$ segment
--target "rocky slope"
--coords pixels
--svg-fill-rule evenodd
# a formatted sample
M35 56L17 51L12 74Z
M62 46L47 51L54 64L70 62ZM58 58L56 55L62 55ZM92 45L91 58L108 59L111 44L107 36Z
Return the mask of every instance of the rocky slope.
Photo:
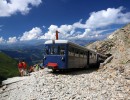
M31 76L26 77L22 80L15 83L6 85L0 88L0 96L1 100L130 100L130 24L123 28L118 30L111 35L106 40L102 41L98 41L88 46L88 48L95 50L96 50L101 53L108 54L112 54L113 59L109 62L101 66L100 69L96 69L80 70L72 71L65 73L57 73L53 74L50 70L45 68L46 69L36 72L32 73Z
M109 69L113 71L119 71L122 76L127 79L130 80L130 24L129 24L124 27L116 31L107 38L106 40L102 41L98 41L88 46L87 48L92 49L103 54L109 54L107 55L111 54L113 57L113 58L110 63L106 64L106 65L101 67L100 69L103 70L104 70L104 69L109 71Z

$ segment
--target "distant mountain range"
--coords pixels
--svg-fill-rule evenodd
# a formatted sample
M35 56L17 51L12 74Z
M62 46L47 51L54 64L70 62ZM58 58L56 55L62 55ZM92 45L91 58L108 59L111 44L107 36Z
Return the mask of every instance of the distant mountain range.
M21 49L26 49L34 47L32 48L38 48L36 47L42 48L46 40L33 40L29 41L25 41L13 43L4 44L0 44L0 50L8 50ZM89 40L76 39L74 40L68 40L78 44L83 46L89 43L91 43L97 41L97 39Z
M34 64L37 63L41 62L43 58L44 46L44 41L43 41L39 40L41 41L36 41L20 42L12 44L0 45L0 48L1 52L2 52L17 60L19 60L23 59L27 62L29 66Z
M6 44L8 43L4 44L5 43L1 44L0 45L0 50L8 50L21 49L27 49L31 47L36 48L38 47L36 46L40 47L40 45L43 45L45 41L46 40L32 40L30 41L22 41L14 43L10 43Z

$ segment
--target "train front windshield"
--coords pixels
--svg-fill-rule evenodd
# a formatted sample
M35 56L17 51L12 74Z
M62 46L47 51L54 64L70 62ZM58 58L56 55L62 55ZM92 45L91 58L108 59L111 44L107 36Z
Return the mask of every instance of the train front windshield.
M65 53L65 45L46 45L45 48L45 54L48 55L64 55Z

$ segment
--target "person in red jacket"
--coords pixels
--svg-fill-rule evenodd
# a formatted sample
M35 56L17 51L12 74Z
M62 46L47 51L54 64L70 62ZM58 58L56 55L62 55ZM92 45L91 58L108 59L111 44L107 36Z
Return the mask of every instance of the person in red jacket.
M24 69L27 69L27 65L25 61L23 59L22 64Z
M24 70L23 65L21 61L19 61L18 66L19 72L22 77L23 75Z
M24 71L24 75L27 75L27 65L25 61L23 59L22 63Z

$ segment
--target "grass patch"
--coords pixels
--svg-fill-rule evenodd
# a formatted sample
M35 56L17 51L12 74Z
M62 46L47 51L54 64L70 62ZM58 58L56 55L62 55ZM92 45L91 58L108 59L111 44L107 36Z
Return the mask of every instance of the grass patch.
M10 77L18 76L19 74L17 66L17 61L14 59L1 52L0 53L0 83L4 80Z

